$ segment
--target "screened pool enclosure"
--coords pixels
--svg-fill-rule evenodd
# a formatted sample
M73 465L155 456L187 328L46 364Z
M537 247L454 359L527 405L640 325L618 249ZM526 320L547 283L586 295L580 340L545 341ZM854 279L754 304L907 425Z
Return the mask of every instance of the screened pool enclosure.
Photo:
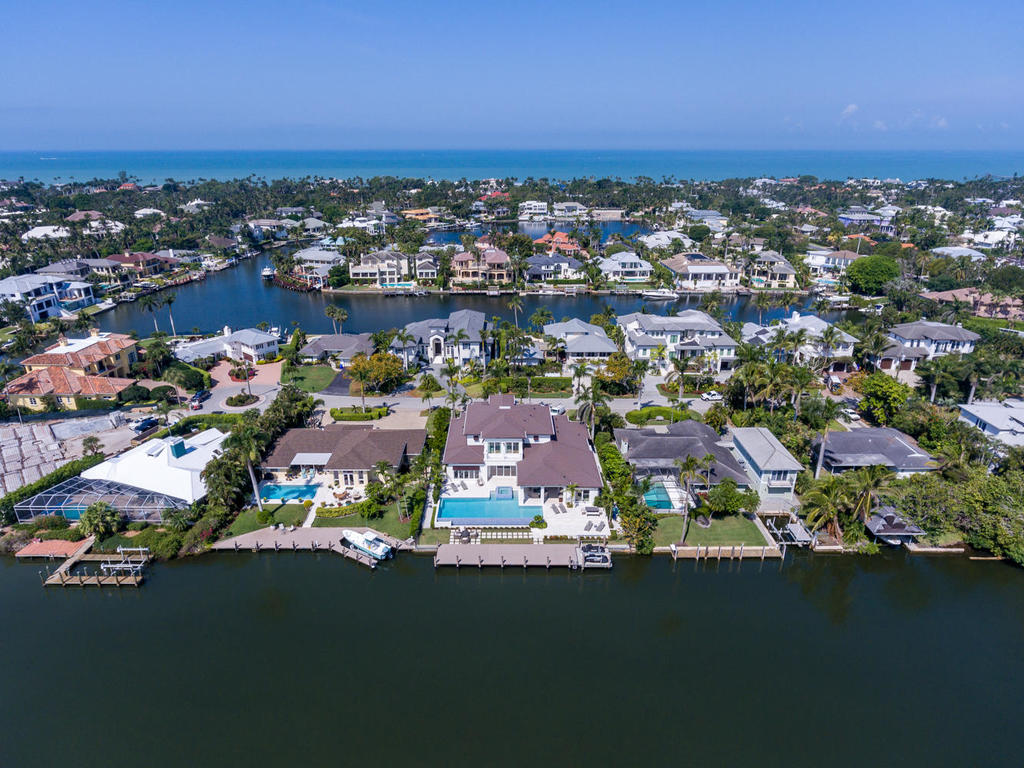
M15 504L14 510L19 521L24 522L40 515L59 515L71 520L77 520L85 509L97 502L105 502L132 521L161 522L166 510L188 509L189 504L181 499L108 480L75 477L64 481L26 500Z

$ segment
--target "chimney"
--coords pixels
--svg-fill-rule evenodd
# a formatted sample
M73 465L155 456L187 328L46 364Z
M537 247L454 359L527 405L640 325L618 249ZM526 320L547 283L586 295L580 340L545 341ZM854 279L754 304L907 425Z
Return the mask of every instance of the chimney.
M97 326L90 327L90 336L97 339L100 335L100 330Z

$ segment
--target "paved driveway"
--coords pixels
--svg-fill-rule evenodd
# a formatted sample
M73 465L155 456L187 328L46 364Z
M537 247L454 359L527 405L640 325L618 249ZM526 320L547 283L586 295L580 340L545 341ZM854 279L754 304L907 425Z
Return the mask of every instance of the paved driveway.
M351 380L342 373L338 373L332 381L326 388L322 390L320 394L335 396L348 396L350 391Z

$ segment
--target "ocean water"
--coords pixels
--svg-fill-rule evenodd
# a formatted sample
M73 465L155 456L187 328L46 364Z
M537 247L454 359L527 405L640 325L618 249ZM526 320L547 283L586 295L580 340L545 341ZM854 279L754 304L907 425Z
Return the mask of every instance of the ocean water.
M851 177L964 179L987 175L1010 176L1024 171L1024 151L817 151L805 150L747 151L593 150L456 150L290 151L286 150L136 151L43 151L0 152L0 179L22 178L44 182L113 178L122 172L147 184L172 178L179 181L243 178L251 175L268 179L313 176L344 178L387 175L445 179L501 177L566 179L586 177L633 178L640 177L709 180L728 178L809 174L828 179L845 179Z

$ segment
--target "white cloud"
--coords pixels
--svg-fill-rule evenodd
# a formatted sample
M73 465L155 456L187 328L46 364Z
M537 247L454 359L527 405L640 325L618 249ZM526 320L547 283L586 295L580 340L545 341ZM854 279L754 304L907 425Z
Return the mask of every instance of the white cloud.
M859 106L854 103L850 103L841 111L840 116L840 122L852 116L859 111Z
M937 117L933 119L933 123L934 127L940 129L944 129L948 128L948 120L944 117Z
M878 131L888 131L888 126L884 121L880 120L875 120L873 123L873 128Z

